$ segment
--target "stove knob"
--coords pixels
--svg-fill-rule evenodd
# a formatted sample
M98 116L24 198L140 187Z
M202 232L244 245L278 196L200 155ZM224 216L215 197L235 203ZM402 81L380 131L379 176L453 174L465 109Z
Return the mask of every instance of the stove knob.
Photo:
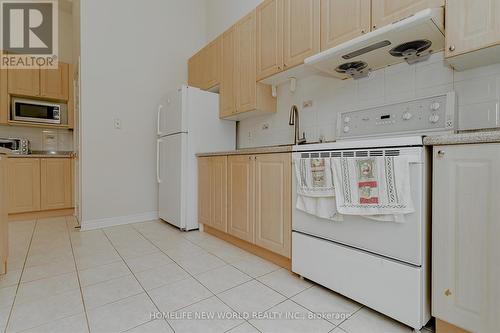
M345 126L343 130L345 132L343 133L348 133L350 131L350 127L349 126Z
M352 119L348 116L347 115L344 119L344 123L349 123L351 120Z
M431 104L430 108L432 111L436 111L440 109L441 106L439 102L435 102Z
M405 120L409 120L414 116L409 112L405 112L407 113L404 113L402 117L404 121Z
M439 115L435 114L431 116L430 116L429 120L430 122L435 124L436 123L438 122L440 118Z

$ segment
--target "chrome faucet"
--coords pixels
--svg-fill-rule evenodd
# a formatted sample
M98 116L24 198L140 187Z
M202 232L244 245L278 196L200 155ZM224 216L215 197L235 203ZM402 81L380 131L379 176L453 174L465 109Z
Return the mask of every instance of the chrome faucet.
M295 130L294 143L296 145L298 145L306 143L305 133L304 131L301 138L300 135L300 131L299 124L300 126L299 117L299 113L298 109L296 105L293 105L290 111L290 116L289 125L291 126L295 126Z

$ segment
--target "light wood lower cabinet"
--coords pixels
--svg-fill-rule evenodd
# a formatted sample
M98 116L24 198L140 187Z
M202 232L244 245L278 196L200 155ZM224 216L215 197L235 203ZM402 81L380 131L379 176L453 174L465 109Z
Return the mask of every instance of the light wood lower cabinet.
M498 332L500 325L500 266L499 262L500 246L500 178L497 173L500 168L500 144L478 144L474 145L443 146L434 148L433 179L433 231L432 308L432 314L437 318L472 332Z
M6 274L7 270L8 242L7 200L7 157L0 155L0 275Z
M215 157L204 157L198 159L198 217L199 223L213 227L223 232L227 232L227 156L217 156Z
M198 198L199 222L276 254L289 259L291 254L291 153L275 154L243 155L199 158Z
M64 209L73 207L73 193L72 160L68 158L48 158L44 159L34 158L8 158L8 188L9 194L8 213L12 214L52 210Z
M290 257L291 243L291 154L270 154L255 156L255 243L260 246L286 257Z
M8 158L8 173L9 203L8 205L10 214L17 213L31 212L40 210L40 160L33 158Z
M228 233L236 237L254 244L254 195L255 191L254 182L254 158L250 155L244 155L240 156L228 156Z
M41 201L41 210L50 210L63 209L72 207L72 164L70 159L62 158L48 158L46 159L41 159L40 170L41 193L40 197Z
M198 219L199 223L206 225L212 225L211 214L212 209L211 206L212 201L211 192L211 179L212 175L211 164L211 157L204 157L202 158L198 158Z

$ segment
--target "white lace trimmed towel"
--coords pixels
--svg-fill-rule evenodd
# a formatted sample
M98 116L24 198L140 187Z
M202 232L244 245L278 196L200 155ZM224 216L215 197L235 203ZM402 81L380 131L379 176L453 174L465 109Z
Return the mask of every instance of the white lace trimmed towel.
M297 159L294 161L297 180L296 185L297 198L296 207L299 210L323 219L338 221L342 221L342 216L337 214L335 198L335 190L333 184L333 177L330 159L325 159L321 158L315 159L304 158L306 159Z
M295 168L297 180L297 194L299 195L311 197L335 197L335 192L331 164L331 160L328 158L300 158L295 160Z
M415 212L411 198L409 166L409 160L403 156L397 157L342 158L331 158L336 193L335 197L337 205L337 209L340 214L351 215L371 216L373 219L385 221L390 217L400 223L403 215Z

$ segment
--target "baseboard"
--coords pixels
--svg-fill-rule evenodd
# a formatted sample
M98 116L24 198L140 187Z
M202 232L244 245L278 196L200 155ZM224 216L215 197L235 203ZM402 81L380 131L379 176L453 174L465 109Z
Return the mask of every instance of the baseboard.
M8 219L9 222L20 221L25 221L30 220L50 218L54 217L73 216L74 214L74 208L68 209L62 209L58 210L42 211L25 213L9 214Z
M159 218L159 214L156 210L155 212L150 212L132 215L126 216L108 218L91 220L86 221L82 221L81 226L81 230L84 231L93 230L103 228L116 226L142 222L156 220Z
M287 258L275 253L256 245L240 239L206 225L201 224L199 225L201 226L203 225L203 231L206 233L216 237L232 244L244 250L269 261L275 264L288 270L291 270L291 259Z

